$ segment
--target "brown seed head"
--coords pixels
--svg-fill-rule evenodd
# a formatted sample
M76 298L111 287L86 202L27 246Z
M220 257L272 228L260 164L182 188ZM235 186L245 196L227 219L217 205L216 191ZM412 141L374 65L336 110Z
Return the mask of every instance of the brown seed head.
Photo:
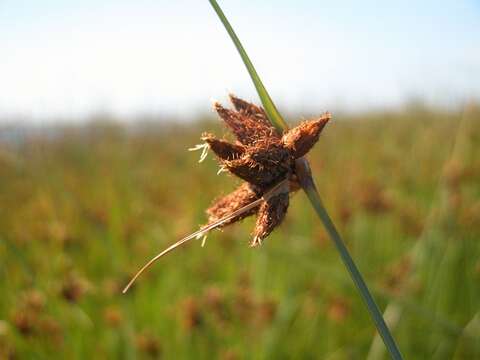
M148 355L153 358L159 358L162 353L162 348L160 342L150 332L144 332L136 336L136 347L142 352Z
M254 238L250 246L257 246L283 221L287 211L289 203L289 194L288 193L281 193L270 198L261 205L257 215L257 220L254 231Z
M267 116L262 108L238 98L231 94L230 98L235 110L226 109L218 103L214 103L214 108L239 141L236 145L223 140L216 139L212 134L204 134L203 139L216 155L222 167L247 182L231 194L219 200L207 210L210 224L256 200L265 194L274 186L284 180L288 179L292 186L285 192L266 199L262 204L222 224L221 226L233 223L256 212L257 219L252 246L258 245L266 237L281 223L286 213L289 201L288 192L298 190L294 167L294 160L303 156L310 150L317 141L322 130L332 116L327 112L318 119L304 122L287 132L280 138L277 132L269 122Z
M260 326L261 325L266 325L271 324L273 320L274 320L277 313L278 304L277 303L274 299L265 299L258 304L257 310L258 316L257 320Z
M88 290L89 286L88 282L83 278L75 274L70 274L65 280L62 286L61 293L62 297L66 300L72 303L78 302L85 294Z
M264 110L260 107L239 98L232 94L229 94L230 101L238 112L247 117L252 118L256 120L260 123L267 127L271 127L271 125Z
M207 143L211 149L220 160L232 160L237 159L241 157L245 151L244 147L242 145L232 144L225 140L216 139L214 135L208 133L204 133L201 139Z
M121 325L123 321L123 317L121 312L119 308L114 306L109 306L111 307L108 307L104 310L103 315L104 320L107 325L113 328L117 328Z
M248 183L244 183L233 192L217 200L211 207L207 209L207 213L209 216L208 223L210 224L215 222L243 207L260 198L261 194L259 188L254 185ZM254 208L249 211L242 214L224 223L222 227L240 220L256 212L257 208Z
M257 186L264 192L277 183L287 178L290 172L288 153L287 153L281 148L277 149L267 150L259 150L254 153L250 152L238 159L231 161L224 161L223 166L239 178Z
M348 302L344 298L340 297L335 298L331 299L327 309L327 316L332 322L340 323L344 322L350 313L350 307Z
M222 167L246 182L230 194L219 199L207 210L208 223L197 231L185 237L158 254L143 266L135 275L124 289L123 294L127 291L136 279L148 268L161 257L190 240L200 237L209 231L235 222L256 213L257 219L252 246L260 244L282 221L285 216L289 203L289 192L296 191L299 187L298 180L295 174L295 160L305 155L317 141L322 130L331 117L328 112L316 120L305 122L283 134L279 134L271 124L262 108L231 95L230 98L235 110L226 109L218 103L214 103L214 108L239 141L233 144L207 133L202 138L219 160ZM187 329L199 326L201 322L201 314L190 300L187 310ZM200 145L190 150L203 149L201 160L206 156L207 147ZM68 298L73 297L75 302L76 296L71 296L70 291L63 294Z
M23 336L27 336L32 335L35 331L37 320L37 316L30 311L25 311L19 310L21 311L16 312L13 316L12 322L16 328Z
M190 297L183 301L182 307L183 309L183 320L184 326L187 330L191 331L195 329L200 327L203 323L203 316L200 310L198 302L194 298Z
M263 122L259 122L256 118L245 115L243 113L223 108L219 103L215 103L214 108L240 142L245 145L250 145L259 139L273 137L278 137L275 128L270 125Z

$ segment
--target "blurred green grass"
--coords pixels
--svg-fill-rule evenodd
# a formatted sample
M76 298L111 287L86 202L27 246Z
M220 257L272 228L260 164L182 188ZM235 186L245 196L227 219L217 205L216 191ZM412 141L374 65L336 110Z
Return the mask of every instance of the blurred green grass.
M205 222L204 209L217 197L235 188L236 180L226 174L216 175L218 167L212 156L198 165L198 154L187 152L203 131L227 134L216 119L188 124L126 126L102 120L86 126L56 128L54 136L27 136L16 144L0 143L0 353L0 358L143 358L154 357L209 359L320 358L325 359L384 358L383 345L374 342L375 329L337 254L302 193L294 195L286 222L258 249L248 248L252 218L209 236L205 249L196 241L161 260L125 296L119 293L130 277L148 258ZM480 109L473 104L458 113L414 107L397 112L338 116L327 126L310 158L320 192L382 309L388 306L390 326L406 359L480 359Z

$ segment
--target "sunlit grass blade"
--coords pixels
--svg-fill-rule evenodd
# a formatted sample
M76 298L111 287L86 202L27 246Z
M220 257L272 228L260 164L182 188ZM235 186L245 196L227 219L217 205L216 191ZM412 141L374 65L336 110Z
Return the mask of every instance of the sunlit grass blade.
M238 51L248 71L256 89L266 113L273 126L281 133L286 130L288 126L280 114L263 84L241 43L220 7L215 0L209 0L211 4L224 26L230 36Z
M313 207L326 229L330 237L334 243L350 275L367 307L375 325L387 348L392 358L396 360L403 359L394 340L365 282L348 251L345 245L323 205L312 178L307 161L303 158L297 160L297 173L302 187L306 193ZM242 45L221 9L215 0L209 0L230 36L236 47L250 75L267 114L272 124L281 132L288 130L288 126L276 108Z

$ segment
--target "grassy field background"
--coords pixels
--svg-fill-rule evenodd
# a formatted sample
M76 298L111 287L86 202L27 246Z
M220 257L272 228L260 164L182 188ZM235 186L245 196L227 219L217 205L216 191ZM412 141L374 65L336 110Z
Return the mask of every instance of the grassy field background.
M336 252L303 193L294 194L286 221L257 249L248 248L253 219L210 234L204 249L198 240L160 260L125 296L119 293L132 275L148 258L207 221L203 210L217 197L233 189L238 181L226 174L216 175L218 167L212 155L199 165L198 154L186 150L197 143L203 130L226 134L218 119L211 118L188 125L157 123L128 126L104 120L77 127L72 126L32 132L1 130L0 156L0 358L39 359L111 358L272 359L382 359L387 357L366 310ZM473 105L451 112L414 107L391 113L366 113L355 116L334 115L311 154L311 164L321 195L385 315L406 359L480 359L480 107Z

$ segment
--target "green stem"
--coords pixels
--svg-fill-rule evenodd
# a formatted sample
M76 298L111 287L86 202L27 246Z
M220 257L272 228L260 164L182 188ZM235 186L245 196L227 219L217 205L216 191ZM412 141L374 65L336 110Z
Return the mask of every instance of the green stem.
M211 4L224 26L236 47L249 73L269 119L280 134L285 130L288 129L288 126L280 114L267 91L262 82L241 43L223 12L215 0L209 0Z
M383 340L391 356L395 360L401 360L402 357L392 336L369 290L327 212L323 205L313 180L307 160L303 158L296 161L296 173L303 188L316 212L334 243L339 253L368 309L377 329ZM221 9L215 0L209 0L235 45L248 71L267 114L273 126L281 133L288 130L288 126L276 108L242 45Z
M342 260L366 305L368 310L383 341L393 360L401 360L402 356L388 328L378 307L351 256L322 202L310 172L308 164L305 159L298 159L296 165L296 172L301 185L310 201L315 211L325 227L330 237L333 241L342 259Z

